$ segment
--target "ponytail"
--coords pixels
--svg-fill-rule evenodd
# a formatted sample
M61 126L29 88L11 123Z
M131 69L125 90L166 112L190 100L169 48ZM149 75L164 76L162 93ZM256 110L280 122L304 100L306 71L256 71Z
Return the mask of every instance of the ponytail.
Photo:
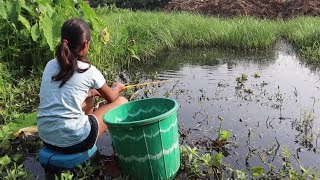
M63 40L59 46L58 46L56 51L57 57L58 62L60 66L60 70L59 73L52 77L52 80L55 81L61 81L60 85L59 86L60 88L70 79L74 72L77 67L77 61L73 54L70 50L68 46L68 41Z
M85 57L80 55L80 53L83 49L83 43L90 40L90 30L87 24L81 19L71 19L66 21L62 27L61 31L61 35L62 41L58 46L56 50L57 59L60 66L60 71L55 75L52 78L53 81L61 81L59 88L60 88L71 78L75 71L82 73L89 69L91 65L85 69L79 69L77 60L90 64L89 60Z

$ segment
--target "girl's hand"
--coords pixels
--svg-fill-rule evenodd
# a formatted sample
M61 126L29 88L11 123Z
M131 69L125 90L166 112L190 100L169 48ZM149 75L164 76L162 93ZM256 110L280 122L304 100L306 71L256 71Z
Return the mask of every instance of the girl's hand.
M88 98L92 97L97 96L101 97L101 94L95 89L90 89L88 93L87 98Z
M119 96L120 93L125 89L125 85L121 83L117 83L115 84L111 87L106 84L105 84L99 89L96 90L101 94L101 97L106 99L108 103L114 102Z
M121 83L116 83L115 87L119 92L120 93L121 92L125 89L125 85Z

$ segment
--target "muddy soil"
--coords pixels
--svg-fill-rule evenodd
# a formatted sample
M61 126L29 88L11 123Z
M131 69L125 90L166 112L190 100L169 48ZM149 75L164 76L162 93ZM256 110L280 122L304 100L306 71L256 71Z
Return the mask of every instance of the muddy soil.
M307 16L316 16L320 15L320 0L172 0L165 8L169 11L189 11L194 12L205 15L224 17L245 16L254 16L262 18L274 19L279 18L291 18L304 15Z

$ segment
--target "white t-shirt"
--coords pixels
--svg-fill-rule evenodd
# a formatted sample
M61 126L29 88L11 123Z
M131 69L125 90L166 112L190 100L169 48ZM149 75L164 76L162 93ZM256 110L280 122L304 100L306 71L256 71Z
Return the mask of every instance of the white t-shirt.
M95 66L91 65L89 69L82 73L74 72L73 76L60 88L59 87L61 81L53 81L51 77L58 73L60 69L57 59L53 59L48 62L44 70L40 90L40 103L37 118L37 124L40 138L45 142L55 146L64 147L72 146L81 142L88 136L91 129L90 123L87 115L83 112L81 107L87 96L89 89L93 88L98 89L102 87L105 83L105 79L100 71ZM88 68L90 64L78 61L78 67L82 69Z

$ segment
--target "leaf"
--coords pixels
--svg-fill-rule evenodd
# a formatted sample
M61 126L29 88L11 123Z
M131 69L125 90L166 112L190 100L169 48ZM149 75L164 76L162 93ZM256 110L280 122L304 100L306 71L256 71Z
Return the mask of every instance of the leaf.
M14 130L12 130L16 128L19 129L15 126L18 126L14 123L8 123L7 125L3 126L1 130L0 131L0 139L6 140L7 139L11 139L13 136Z
M34 112L29 114L24 114L19 117L18 119L13 122L9 123L2 127L2 128L0 131L0 139L11 139L16 137L13 134L20 129L24 127L28 127L34 125L36 125L37 112Z
M34 41L38 41L37 40L40 36L40 30L38 24L39 23L35 23L31 28L31 36Z
M55 11L47 2L46 5L42 5L45 4L46 3L43 3L43 4L39 4L39 9L41 13L41 14L45 14L49 16L50 17L52 17L55 12Z
M2 71L3 73L3 67L1 63L0 64L0 92L3 96L4 94L5 96L6 90L4 82L3 77Z
M15 154L12 159L14 159L12 160L16 162L19 161L23 156L23 155L18 153L19 154Z
M207 167L210 165L211 157L212 156L208 153L207 153L201 157L201 159Z
M33 17L38 17L39 16L37 12L36 12L34 7L36 6L30 6L26 5L25 0L20 0L20 4L22 9L24 9L29 12L29 14Z
M246 176L245 172L239 170L235 170L237 175L237 179L241 180L245 180L247 178L247 174Z
M21 11L21 7L19 3L19 1L14 1L13 3L10 1L6 1L7 5L7 12L9 19L12 23L16 25L18 21L18 16L19 16Z
M222 160L223 156L221 152L220 153L216 153L212 160L212 164L216 167L218 168L222 166Z
M131 57L136 59L140 61L140 57L137 55L136 54L135 50L132 48L128 48L129 52L130 50Z
M134 54L135 55L131 55L131 57L138 60L139 61L141 61L140 57Z
M70 17L77 17L79 16L77 11L76 10L74 6L74 1L70 1L62 0L62 1L60 0L59 3L60 4L56 4L55 9L56 10L58 14L62 16L62 19L66 19Z
M26 18L21 15L19 15L18 18L19 21L25 26L28 31L30 31L31 27L29 22Z
M264 168L259 166L253 166L255 167L251 167L251 171L253 175L253 176L257 177L263 175L264 171Z
M99 24L99 23L95 17L96 17L96 12L95 14L94 10L88 5L89 4L83 1L79 1L79 4L84 16L81 18L84 18L88 20L92 25L92 29L95 30L99 31L102 29L100 29L101 24Z
M220 140L226 140L231 136L231 132L226 130L222 131L221 131L219 136L220 138Z
M6 165L10 164L11 160L10 157L9 157L6 155L2 157L0 157L0 163L2 166L6 166Z
M5 151L10 149L11 145L10 141L8 139L4 139L1 143L1 147L2 147L4 151L5 149Z
M29 44L30 42L31 37L30 34L30 30L24 29L23 29L19 31L19 37L27 43Z
M0 4L2 4L0 7L0 15L3 19L7 19L7 14L5 8L5 6L3 0L0 0Z
M100 36L101 34L101 41L104 42L102 43L106 45L110 40L110 35L107 28L106 27L101 31Z
M45 36L46 41L49 46L51 51L53 52L55 49L55 48L59 41L60 37L60 31L62 22L60 18L59 18L57 14L55 14L51 17L50 17L47 15L41 16L40 19L39 24L40 28L43 32L44 38Z
M24 114L19 118L15 121L18 126L19 129L24 127L28 127L34 125L36 125L37 113L38 112L31 112L33 113L25 114Z

